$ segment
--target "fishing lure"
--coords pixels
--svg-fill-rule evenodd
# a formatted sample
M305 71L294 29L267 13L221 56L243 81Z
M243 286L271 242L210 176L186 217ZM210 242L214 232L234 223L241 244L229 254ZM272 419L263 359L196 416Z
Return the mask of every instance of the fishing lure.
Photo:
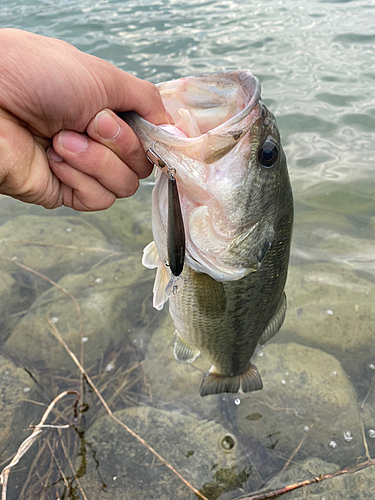
M155 150L156 142L146 152L147 159L152 163L163 170L167 167L168 183L168 215L167 238L168 263L172 276L166 288L167 295L176 294L183 284L183 279L181 275L184 266L185 254L185 233L183 220L180 202L175 175L176 169L169 166Z

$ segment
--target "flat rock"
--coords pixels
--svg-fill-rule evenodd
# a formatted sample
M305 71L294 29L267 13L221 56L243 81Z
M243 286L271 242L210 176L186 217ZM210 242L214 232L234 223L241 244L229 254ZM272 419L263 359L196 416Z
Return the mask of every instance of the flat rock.
M23 215L10 220L0 227L0 250L2 255L18 262L37 271L47 274L50 279L56 281L67 273L80 272L87 269L96 262L103 258L103 251L111 249L101 231L87 221L76 216L53 216ZM10 262L7 267L15 271Z
M375 360L374 348L375 328L375 289L372 283L360 277L354 272L334 264L322 263L315 263L306 265L290 267L286 289L288 301L288 311L282 329L275 337L275 342L292 340L318 348L334 355L343 365L349 374L355 378L361 373L365 364Z
M117 411L115 416L134 431L150 445L187 480L213 500L217 498L223 493L238 490L252 472L245 466L240 466L238 442L221 425L172 412L165 411L145 406ZM90 443L90 452L87 448L86 458L87 464L86 473L80 480L88 498L119 500L145 498L158 500L183 499L190 500L193 494L189 488L142 444L117 423L106 416L94 423L85 435L86 442Z
M69 369L76 368L64 348L51 333L48 320L52 320L72 351L80 358L81 342L80 324L76 304L71 297L74 296L80 306L83 330L84 356L85 366L90 366L98 361L104 354L107 349L115 349L123 342L128 342L142 335L147 325L155 324L156 312L151 305L150 291L152 287L152 277L141 264L139 255L132 255L128 257L113 261L81 274L67 275L58 282L59 288L53 287L41 294L13 331L4 346L4 350L19 363L30 368L54 368Z
M10 458L24 439L33 431L27 429L31 423L38 421L38 417L41 413L41 408L25 401L26 399L35 396L34 385L26 371L13 365L14 364L0 355L0 427L0 462Z
M283 498L297 500L330 500L368 500L372 498L375 490L375 469L373 466L366 469L353 473L349 473L311 485L307 487L283 495ZM272 485L273 489L315 477L321 474L330 474L339 470L338 466L334 464L325 462L316 458L310 458L298 463L294 463L289 469L280 475Z
M141 188L135 195L124 200L117 200L115 204L106 211L87 213L82 213L80 216L83 220L88 221L101 231L111 243L112 247L123 251L142 252L143 248L153 239L151 228L151 216L150 197L144 198L144 194Z
M264 386L263 390L239 396L240 404L232 407L238 427L244 439L257 438L264 450L268 450L274 456L283 457L285 462L294 453L299 459L315 456L327 461L343 464L355 463L358 457L365 456L365 449L363 444L361 422L364 418L357 407L357 396L346 374L337 359L319 350L293 343L267 345L258 354L253 361L258 368L263 380ZM366 417L368 425L372 420Z

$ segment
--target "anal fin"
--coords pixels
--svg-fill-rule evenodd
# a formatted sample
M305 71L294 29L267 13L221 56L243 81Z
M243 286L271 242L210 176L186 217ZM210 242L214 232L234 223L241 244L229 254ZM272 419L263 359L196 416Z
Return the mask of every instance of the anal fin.
M275 314L272 318L261 336L259 340L259 344L263 345L269 340L278 332L281 327L284 320L287 308L287 301L286 297L285 292L283 294L277 310Z
M200 350L198 349L181 338L177 331L175 332L174 355L175 359L180 362L185 363L193 363L200 354Z
M210 394L231 393L236 393L242 390L242 392L249 392L259 390L263 388L263 384L261 378L257 369L254 365L250 364L248 368L245 372L234 376L226 375L222 375L218 374L213 366L203 379L200 389L200 394L202 397Z

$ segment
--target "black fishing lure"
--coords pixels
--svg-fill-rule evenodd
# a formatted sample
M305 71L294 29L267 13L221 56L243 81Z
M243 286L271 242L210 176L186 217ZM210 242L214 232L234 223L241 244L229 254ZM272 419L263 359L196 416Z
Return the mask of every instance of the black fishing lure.
M171 272L174 277L178 277L182 272L184 266L185 252L185 235L184 226L180 202L175 176L176 170L168 165L155 150L155 142L152 148L149 148L146 153L148 160L163 170L167 167L168 183L168 216L167 239L168 262ZM177 293L177 287L173 286L172 293Z

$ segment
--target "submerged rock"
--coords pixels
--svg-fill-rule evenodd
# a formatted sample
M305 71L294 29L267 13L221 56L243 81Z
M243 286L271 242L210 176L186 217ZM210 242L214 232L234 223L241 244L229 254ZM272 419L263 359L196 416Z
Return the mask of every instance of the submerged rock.
M365 449L363 444L360 413L357 404L357 395L339 362L333 357L321 351L293 343L266 345L254 360L263 379L264 387L262 391L239 396L240 404L232 410L236 415L236 421L241 434L237 439L257 438L264 450L269 450L271 454L286 461L294 452L299 459L315 456L324 460L346 465L356 462L357 458L365 455Z
M240 450L236 439L220 425L213 422L203 421L174 412L169 412L145 406L117 411L114 415L139 435L193 485L214 500L224 492L238 490L246 481L252 471L239 461ZM86 448L86 470L80 481L88 497L98 499L125 500L139 498L162 500L191 499L193 494L170 469L163 464L142 444L106 415L95 422L85 435L85 441L91 445Z
M141 255L144 247L153 239L151 228L151 215L150 198L142 199L143 190L141 188L135 195L125 200L119 200L109 209L104 211L80 214L83 220L88 221L101 231L111 243L112 246L121 250L137 252Z
M75 297L79 304L81 312L83 332L84 358L85 366L90 366L99 360L108 348L115 349L122 343L142 336L147 325L155 321L157 313L152 307L150 297L152 285L152 277L141 265L139 256L131 256L102 265L85 273L65 276L57 284ZM52 320L72 351L80 358L81 342L80 324L76 304L71 297L58 288L52 287L39 297L15 328L4 346L5 351L17 361L30 368L52 368L77 369L64 349L51 333L48 320Z
M291 340L303 343L323 350L335 356L340 361L351 376L357 376L362 370L365 363L373 351L375 332L375 288L372 283L360 277L353 272L333 264L314 263L302 266L290 266L287 285L288 309L282 330L275 338L276 342L280 341Z
M0 356L0 429L0 462L12 457L20 444L32 431L28 428L30 424L38 421L39 416L42 412L41 406L37 406L25 401L26 398L31 398L35 396L34 385L29 375L21 368L16 367L8 360Z
M368 500L372 498L375 490L375 467L371 467L354 473L348 473L337 477L313 484L301 489L282 495L287 500L322 500L323 498L327 500ZM304 461L292 464L289 469L278 476L272 484L273 489L280 488L284 486L319 476L321 474L331 474L339 470L338 466L334 464L325 462L317 458L309 458Z
M47 274L50 279L56 281L66 274L74 272L81 272L100 260L103 256L99 249L109 250L109 246L101 231L88 222L76 216L49 216L23 215L9 221L0 227L1 254L35 270ZM8 267L14 272L20 270L8 263ZM44 282L38 277L41 287Z

